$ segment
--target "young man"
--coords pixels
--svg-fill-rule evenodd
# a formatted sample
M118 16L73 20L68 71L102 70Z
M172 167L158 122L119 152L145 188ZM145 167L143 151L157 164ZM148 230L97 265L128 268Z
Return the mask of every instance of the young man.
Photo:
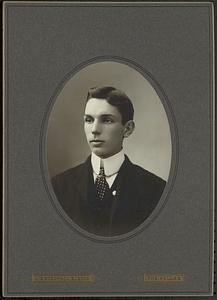
M132 164L128 157L124 153L123 148L123 143L124 139L131 135L135 127L133 119L134 111L133 106L129 98L123 92L112 87L91 88L88 93L84 117L84 128L88 144L92 152L84 163L61 174L56 176L52 181L53 187L56 195L63 209L72 220L82 228L89 232L103 236L113 236L126 233L134 229L138 226L150 215L157 204L161 196L165 186L165 181L153 174L136 165Z

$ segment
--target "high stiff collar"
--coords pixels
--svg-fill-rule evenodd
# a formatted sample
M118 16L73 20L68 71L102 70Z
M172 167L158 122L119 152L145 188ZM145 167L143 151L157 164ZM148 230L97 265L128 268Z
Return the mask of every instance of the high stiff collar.
M110 157L103 159L102 159L94 154L93 152L91 155L91 163L93 170L96 174L99 174L101 164L102 166L103 164L105 174L106 176L110 176L118 172L120 168L123 163L125 158L123 150L121 150L121 151L114 155Z

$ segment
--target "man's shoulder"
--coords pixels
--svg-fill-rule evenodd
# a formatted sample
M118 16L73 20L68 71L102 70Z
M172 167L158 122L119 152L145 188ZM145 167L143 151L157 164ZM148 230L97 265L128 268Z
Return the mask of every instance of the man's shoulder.
M133 163L128 159L128 163L127 161L128 167L128 171L132 176L132 178L139 183L145 182L146 184L157 185L165 186L166 182L166 181L157 175L149 171L138 165Z
M153 173L135 164L128 160L127 162L125 179L124 180L127 186L128 192L132 194L131 199L133 199L138 211L151 213L151 212L155 207L160 199L164 190L166 184L165 180Z
M78 178L81 177L85 170L87 166L87 161L81 163L74 167L68 169L56 175L52 178L52 183L54 184L68 181L68 180L72 182Z

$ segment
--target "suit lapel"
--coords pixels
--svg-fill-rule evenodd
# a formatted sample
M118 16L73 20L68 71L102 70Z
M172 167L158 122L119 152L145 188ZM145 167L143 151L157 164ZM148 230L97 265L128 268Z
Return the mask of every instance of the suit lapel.
M92 174L92 170L91 166L90 157L87 158L87 159L82 166L82 167L79 173L74 182L74 184L78 193L79 199L80 204L87 205L88 187L88 183L89 179Z
M120 213L120 214L129 211L129 213L132 212L132 209L135 209L135 204L136 202L135 195L139 193L139 189L141 188L137 183L135 178L132 177L132 164L126 155L125 156L125 160L121 167L113 185L114 186L113 190L116 187L117 192L116 197L116 201L114 202L115 208L113 208L113 210L116 215Z

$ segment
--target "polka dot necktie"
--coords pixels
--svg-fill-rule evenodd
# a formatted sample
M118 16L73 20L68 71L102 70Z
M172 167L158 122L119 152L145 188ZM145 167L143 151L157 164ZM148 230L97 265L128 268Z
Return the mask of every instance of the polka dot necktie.
M100 200L103 200L104 197L106 192L109 188L109 186L106 180L106 177L104 172L104 168L102 167L100 167L100 170L99 175L97 175L96 181L95 181L97 193Z

